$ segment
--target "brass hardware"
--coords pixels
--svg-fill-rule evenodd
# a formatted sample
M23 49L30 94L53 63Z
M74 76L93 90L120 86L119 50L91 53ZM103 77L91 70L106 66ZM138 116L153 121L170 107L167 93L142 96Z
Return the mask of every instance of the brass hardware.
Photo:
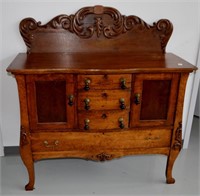
M74 96L73 95L69 95L68 99L69 97L69 100L68 105L71 106L75 103L73 103Z
M90 90L89 83L90 85L91 81L90 79L85 79L85 83L84 90L86 91Z
M136 94L135 95L135 100L134 101L136 105L140 104L140 99L141 95L138 93Z
M85 104L85 110L89 110L90 109L89 102L90 104L90 99L89 98L85 98L84 100Z
M120 85L121 89L126 89L127 88L126 85L126 79L125 78L121 78L120 81Z
M121 116L118 120L119 124L119 126L122 130L125 126L124 124L124 120Z
M49 143L46 139L44 142L45 147L48 148L54 148L54 147L58 146L59 142L58 140L55 140L53 144L49 144Z
M84 120L85 124L84 129L87 130L89 130L89 124L90 120L88 119L86 119Z
M122 109L122 110L126 108L125 103L125 99L124 98L120 98L119 100L120 104L120 109Z

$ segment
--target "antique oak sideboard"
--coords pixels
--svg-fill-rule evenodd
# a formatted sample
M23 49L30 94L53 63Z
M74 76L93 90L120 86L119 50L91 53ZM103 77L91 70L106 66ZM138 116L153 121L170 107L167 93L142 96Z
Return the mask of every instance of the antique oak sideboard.
M27 190L34 190L34 162L41 159L52 158L73 157L99 161L109 160L127 155L142 154L162 154L168 157L166 167L166 182L170 184L176 182L172 176L172 168L182 146L181 124L184 95L188 74L197 68L173 54L165 52L167 43L173 31L173 27L170 21L166 19L162 19L150 26L137 16L123 16L116 8L106 7L98 6L81 8L75 15L61 15L57 16L44 25L31 18L24 18L20 24L20 32L27 47L27 53L19 53L7 70L15 76L18 86L21 120L20 143L20 153L29 175L29 181L25 188Z

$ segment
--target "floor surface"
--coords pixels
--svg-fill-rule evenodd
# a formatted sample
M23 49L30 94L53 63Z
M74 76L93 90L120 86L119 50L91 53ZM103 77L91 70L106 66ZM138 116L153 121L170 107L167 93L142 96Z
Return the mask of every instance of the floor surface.
M49 196L63 195L140 195L138 196L147 195L159 196L166 195L182 195L180 196L200 195L200 179L199 140L199 118L194 118L192 133L190 140L189 148L186 150L182 150L175 163L173 173L176 183L171 185L165 183L165 178L166 156L158 155L132 156L106 162L96 162L77 159L60 159L39 161L35 163L36 182L34 191L24 192L24 186L27 181L27 175L26 170L19 156L20 155L15 155L3 157L0 158L1 170L0 195L18 195L22 196L27 195L51 195Z

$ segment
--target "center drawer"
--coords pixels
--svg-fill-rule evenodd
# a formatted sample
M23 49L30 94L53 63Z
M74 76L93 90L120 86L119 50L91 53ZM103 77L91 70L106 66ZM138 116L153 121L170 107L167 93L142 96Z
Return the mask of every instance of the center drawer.
M109 75L105 74L103 75L78 75L78 88L79 90L83 90L90 91L88 90L106 89L126 89L131 87L131 74L125 74Z
M112 111L108 110L104 110L102 111L91 111L86 112L84 111L80 111L78 114L78 125L80 129L90 130L91 129L121 129L128 128L129 116L129 111L127 110L122 111L118 110L117 111L113 110Z
M125 91L119 90L92 90L94 91L90 91L86 92L82 91L78 93L78 110L101 110L120 109L129 109L130 107L130 90L123 90Z

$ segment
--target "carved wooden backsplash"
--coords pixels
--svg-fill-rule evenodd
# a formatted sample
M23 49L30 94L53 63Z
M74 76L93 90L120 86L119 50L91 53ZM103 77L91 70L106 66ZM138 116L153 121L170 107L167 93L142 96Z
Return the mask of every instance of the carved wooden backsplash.
M98 52L130 52L134 54L141 55L155 53L159 53L162 55L165 51L167 43L173 31L173 27L170 21L166 19L162 19L155 23L151 26L138 17L133 15L127 16L122 15L117 9L109 7L104 7L99 5L99 6L81 8L75 15L61 15L57 16L44 25L32 18L26 18L21 21L20 26L20 32L26 44L28 53L41 52L87 52L91 51Z

